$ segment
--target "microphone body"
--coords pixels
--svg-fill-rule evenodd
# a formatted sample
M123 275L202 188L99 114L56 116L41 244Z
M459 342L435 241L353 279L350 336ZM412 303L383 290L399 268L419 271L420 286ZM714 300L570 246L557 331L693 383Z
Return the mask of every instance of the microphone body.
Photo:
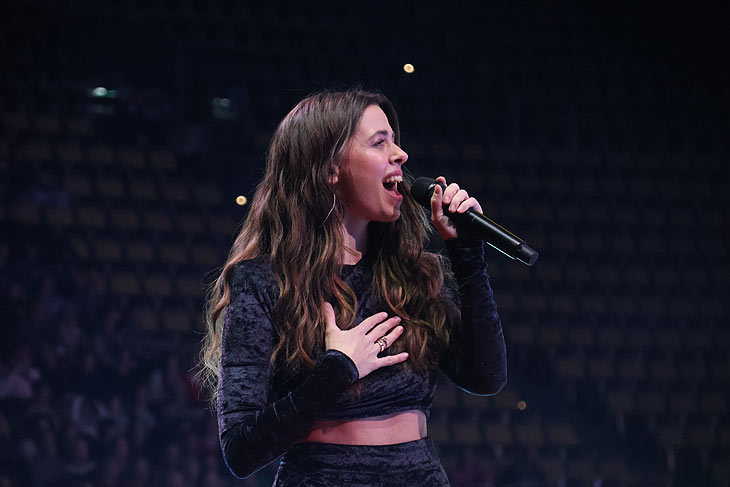
M525 241L510 232L492 220L471 208L463 213L452 213L448 211L449 205L443 204L444 214L454 221L459 228L467 233L483 240L492 247L513 259L519 260L529 266L533 265L538 259L539 253L528 246ZM444 191L446 186L434 179L426 177L420 177L415 180L411 187L411 194L417 202L428 209L432 206L430 202L435 185L440 185Z

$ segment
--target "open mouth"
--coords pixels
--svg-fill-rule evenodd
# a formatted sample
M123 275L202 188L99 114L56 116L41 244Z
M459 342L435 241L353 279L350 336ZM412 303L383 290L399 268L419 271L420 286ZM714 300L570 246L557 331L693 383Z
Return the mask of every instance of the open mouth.
M398 190L398 183L403 181L401 176L391 176L382 183L384 187L387 191L392 192L396 194L400 194Z

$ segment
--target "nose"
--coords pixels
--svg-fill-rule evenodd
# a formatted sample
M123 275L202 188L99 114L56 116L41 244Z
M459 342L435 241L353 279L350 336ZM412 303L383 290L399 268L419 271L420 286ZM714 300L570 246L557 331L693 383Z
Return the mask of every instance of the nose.
M397 164L401 165L405 163L408 159L408 154L400 148L397 144L393 144L394 149L393 153L391 157L391 162Z

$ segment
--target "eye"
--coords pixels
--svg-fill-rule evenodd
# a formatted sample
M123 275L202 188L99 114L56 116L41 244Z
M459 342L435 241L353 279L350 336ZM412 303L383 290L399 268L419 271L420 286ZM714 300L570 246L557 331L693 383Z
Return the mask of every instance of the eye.
M384 145L385 141L385 139L380 139L376 141L374 145L377 146L379 146Z

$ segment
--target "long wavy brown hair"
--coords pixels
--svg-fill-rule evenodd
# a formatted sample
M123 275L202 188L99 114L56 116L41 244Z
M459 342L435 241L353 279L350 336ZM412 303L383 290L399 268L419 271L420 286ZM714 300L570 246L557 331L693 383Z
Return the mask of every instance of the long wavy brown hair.
M279 297L271 317L279 340L271 357L271 363L290 368L294 373L313 367L317 353L324 351L325 324L320 305L326 300L333 304L338 326L343 329L353 326L358 303L353 290L341 279L343 239L342 234L344 207L338 200L332 212L335 188L329 181L337 166L343 164L350 140L367 106L377 105L384 111L400 145L400 132L396 113L390 101L380 93L354 89L346 91L317 93L302 100L281 120L268 149L265 173L254 194L249 212L218 278L209 286L205 315L207 330L201 354L200 375L215 399L217 381L220 377L221 337L226 307L232 299L229 282L233 268L241 261L263 255L268 255L279 289ZM440 296L444 280L442 256L423 251L432 227L425 212L410 195L411 176L406 172L398 190L404 195L399 220L387 223L371 222L368 227L367 261L373 272L372 288L376 303L384 310L401 317L405 332L390 348L394 352L409 351L409 358L402 366L421 372L435 364L442 349L448 344L450 335L446 321L452 305Z

